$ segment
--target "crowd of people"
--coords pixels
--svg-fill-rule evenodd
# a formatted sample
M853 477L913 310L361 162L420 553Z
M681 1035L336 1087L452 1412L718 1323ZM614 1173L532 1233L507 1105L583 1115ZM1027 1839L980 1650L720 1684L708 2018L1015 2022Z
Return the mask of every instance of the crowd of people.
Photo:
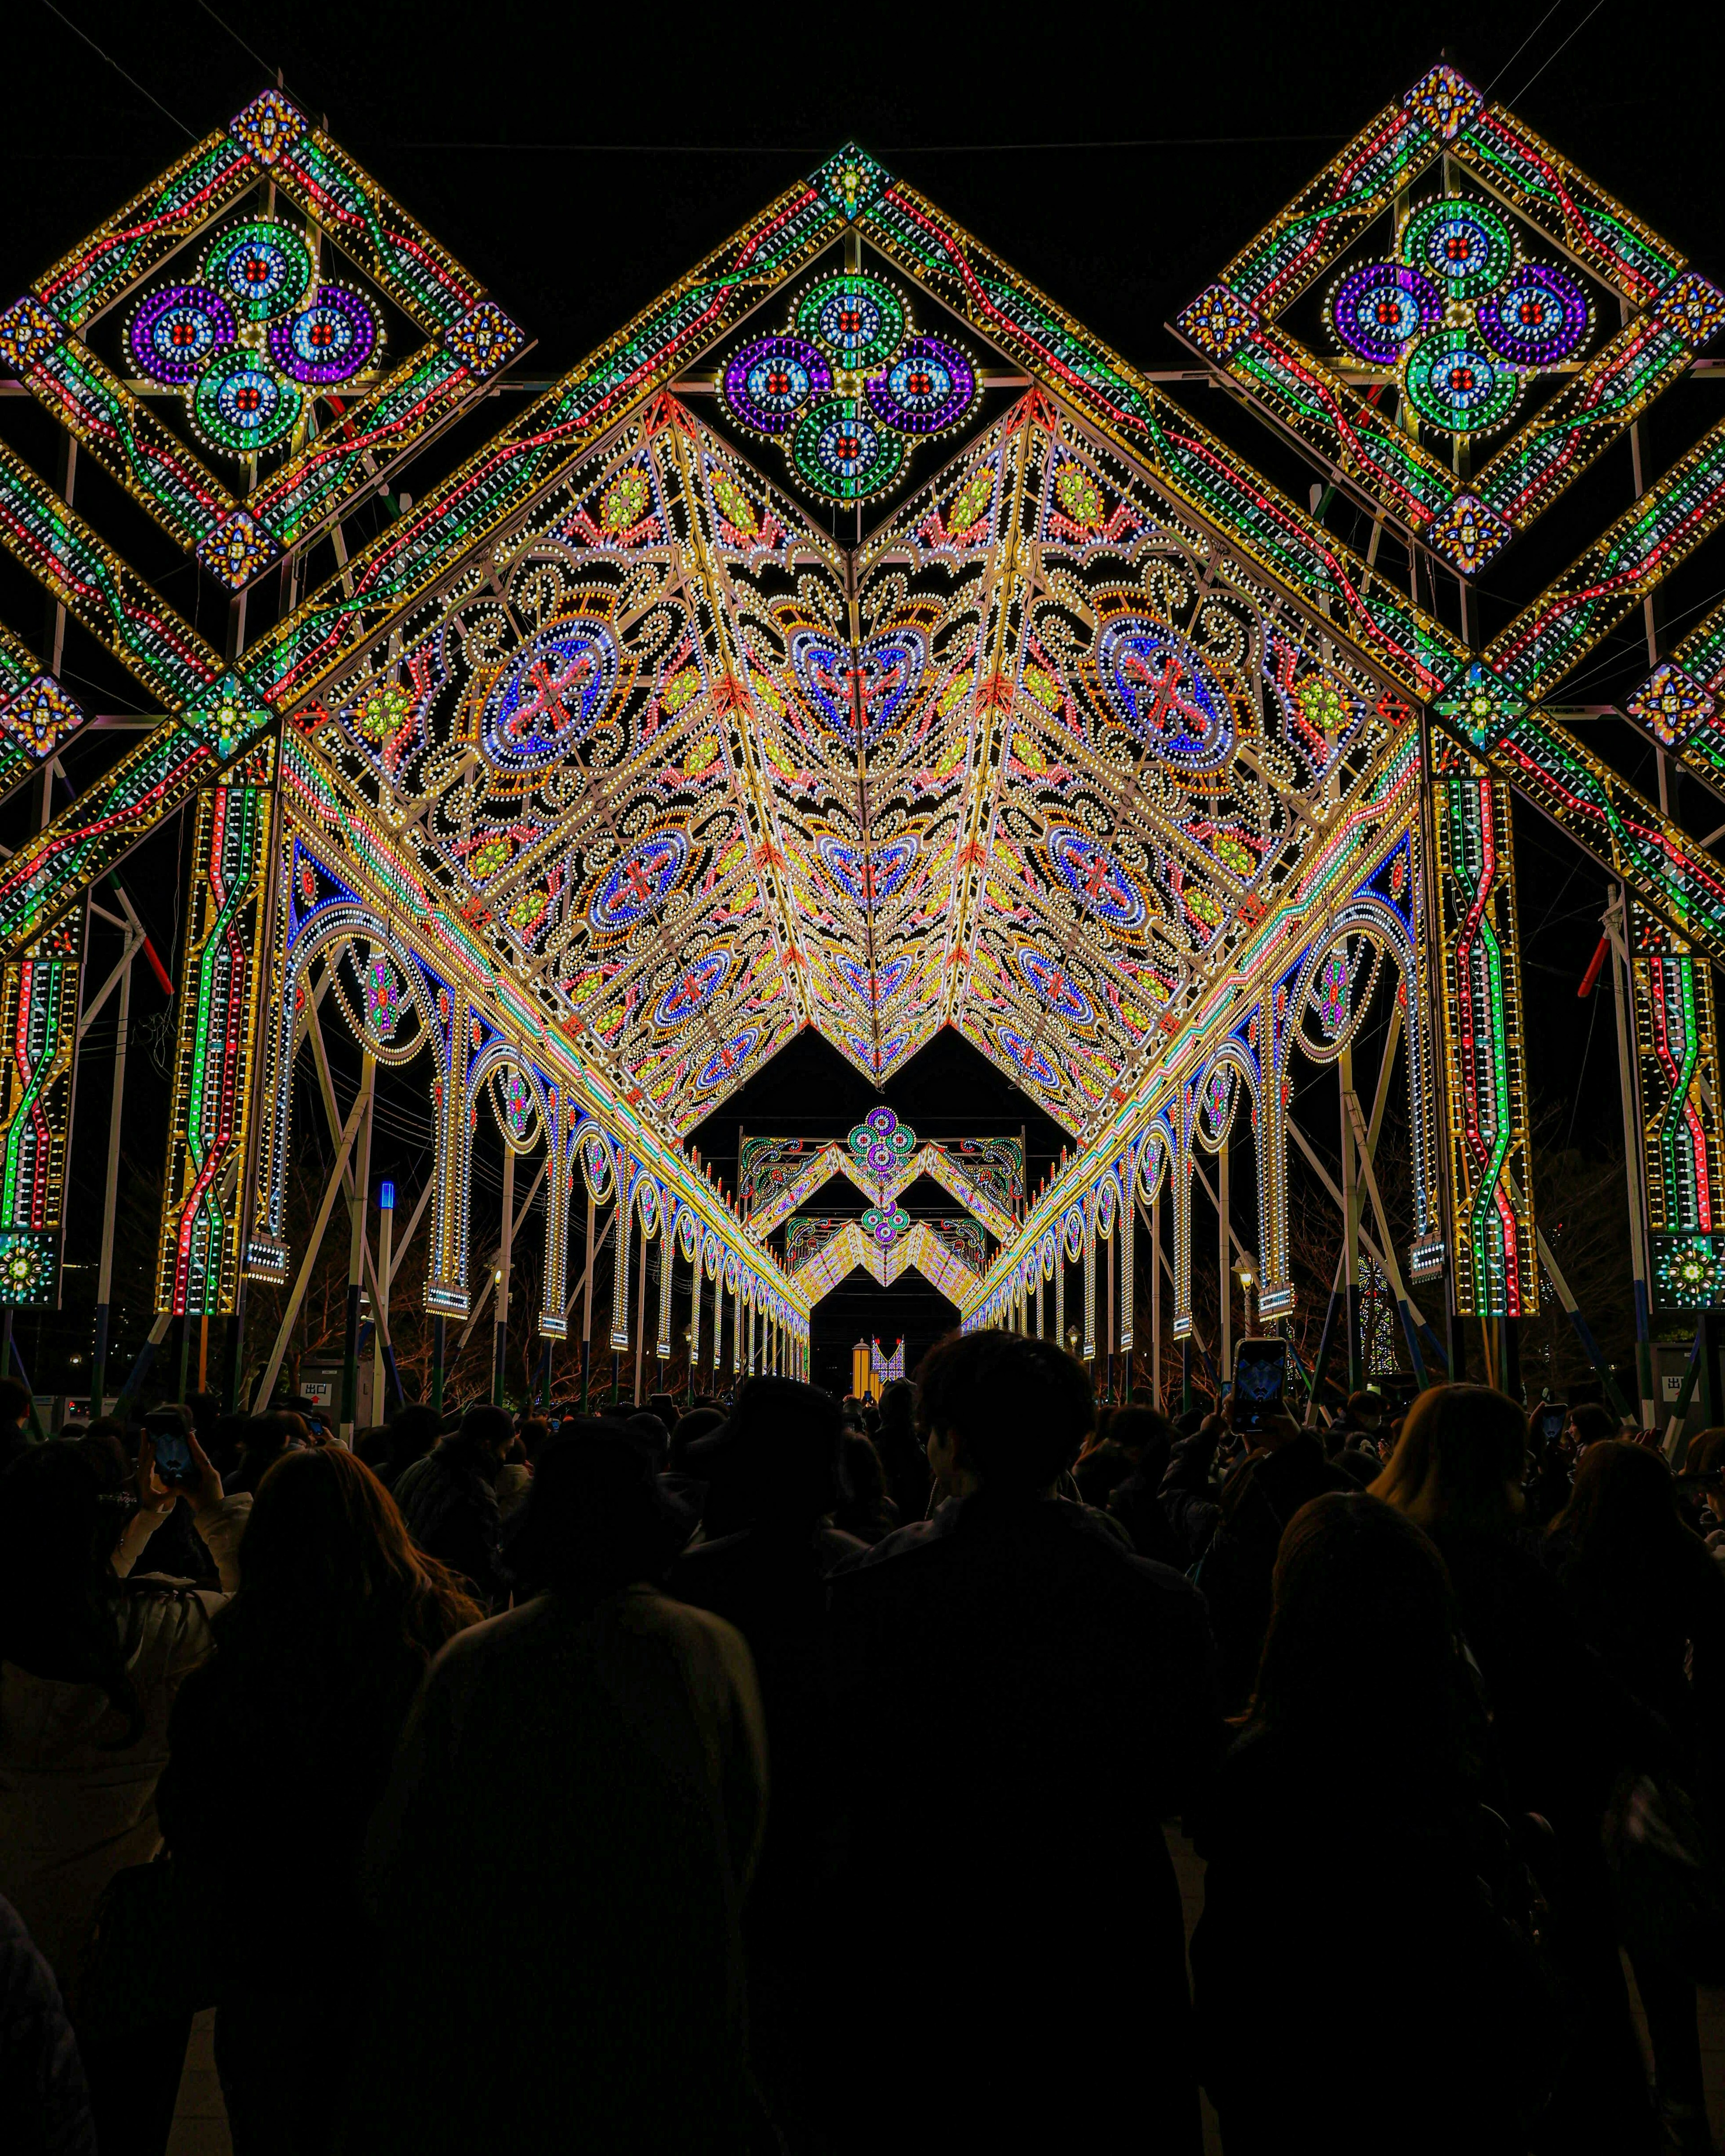
M1369 1393L1307 1423L1200 1409L1170 1421L1145 1397L1098 1412L1086 1370L1053 1342L988 1332L949 1337L874 1405L757 1376L727 1399L542 1417L480 1404L446 1419L414 1405L347 1449L304 1409L224 1419L206 1400L36 1442L22 1389L0 1382L0 2147L19 2156L162 2156L194 2011L214 2005L215 2056L236 2156L635 2149L835 2156L1057 2138L1065 2148L1197 2153L1204 2089L1229 2151L1708 2151L1696 1986L1725 1974L1725 1430L1692 1445L1684 1473L1599 1407L1534 1413L1480 1385L1432 1387L1396 1419ZM1202 1861L1204 1906L1189 1943L1176 1852ZM1645 2015L1654 2071L1643 2064L1625 1964Z

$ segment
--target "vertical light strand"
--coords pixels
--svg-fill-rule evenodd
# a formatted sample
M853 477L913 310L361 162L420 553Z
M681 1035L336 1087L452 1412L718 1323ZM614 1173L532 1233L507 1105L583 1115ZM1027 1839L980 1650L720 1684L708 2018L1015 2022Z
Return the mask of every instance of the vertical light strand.
M614 1270L610 1343L614 1353L625 1350L629 1343L629 1268L632 1237L635 1228L637 1166L626 1153L619 1156L617 1170L618 1199L614 1249Z
M253 1102L265 909L274 803L275 742L264 742L198 797L179 1004L178 1040L166 1167L156 1297L157 1310L179 1315L225 1314L234 1307L241 1233L249 1196L239 1188Z
M1719 1065L1710 968L1693 957L1687 945L1631 901L1627 909L1637 1108L1640 1127L1651 1298L1655 1309L1693 1309L1718 1303L1725 1248L1722 1236Z
M1509 790L1451 737L1432 734L1432 791L1442 969L1438 1001L1443 1033L1448 1197L1455 1250L1455 1306L1460 1314L1495 1317L1534 1313L1538 1306Z
M0 974L0 1029L3 1029L4 1056L0 1064L0 1302L23 1306L51 1307L58 1304L66 1162L70 1133L83 957L86 942L86 907L79 906L37 937Z

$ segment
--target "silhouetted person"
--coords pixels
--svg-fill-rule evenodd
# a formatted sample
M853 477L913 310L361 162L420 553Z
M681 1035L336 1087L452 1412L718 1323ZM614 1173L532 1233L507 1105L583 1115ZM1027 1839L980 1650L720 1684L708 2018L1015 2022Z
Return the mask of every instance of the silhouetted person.
M870 1434L886 1477L888 1494L905 1523L922 1519L928 1506L932 1481L916 1419L917 1400L916 1386L908 1379L895 1379L882 1389L877 1429Z
M1325 1460L1318 1438L1283 1414L1239 1437L1246 1449L1223 1477L1214 1515L1209 1514L1209 1473L1218 1444L1232 1431L1235 1403L1230 1396L1219 1418L1207 1419L1196 1438L1176 1448L1163 1490L1173 1519L1183 1498L1189 1536L1196 1522L1214 1516L1214 1527L1192 1553L1203 1556L1199 1582L1215 1629L1223 1701L1230 1710L1241 1707L1250 1696L1270 1618L1271 1574L1281 1536L1294 1512L1317 1495L1359 1486L1352 1477Z
M836 1563L862 1555L867 1545L827 1523L839 1499L845 1430L837 1402L815 1387L784 1378L759 1375L744 1383L725 1429L690 1450L689 1470L708 1478L706 1541L685 1552L669 1574L667 1592L728 1620L748 1642L758 1676L773 1768L773 1805L747 1924L755 2049L769 2100L793 2137L810 2109L806 2068L818 2038L819 1987L809 1983L810 1927L826 1928L833 1887L831 1851L840 1798L833 1721L834 1673L826 1581ZM717 1522L732 1530L712 1539Z
M1112 1422L1112 1437L1127 1462L1127 1472L1109 1491L1106 1509L1127 1532L1138 1554L1183 1570L1189 1561L1170 1524L1159 1493L1173 1453L1173 1427L1161 1413L1147 1404L1133 1404L1119 1409Z
M388 1425L388 1448L387 1460L375 1469L380 1481L393 1491L408 1469L426 1456L438 1440L442 1421L436 1410L428 1405L411 1404L400 1407Z
M1661 1717L1678 1747L1668 1775L1656 1779L1654 1795L1697 1797L1717 1817L1725 1780L1725 1584L1701 1539L1682 1522L1670 1471L1660 1454L1632 1442L1610 1438L1589 1444L1581 1457L1569 1505L1553 1525L1547 1546L1564 1594L1589 1642L1622 1684ZM1632 1937L1627 1942L1653 2045L1661 2122L1669 2147L1702 2152L1710 2148L1692 1973L1655 1940Z
M739 1911L763 1821L765 1758L758 1697L747 1645L723 1620L669 1599L655 1586L677 1532L641 1451L621 1433L590 1421L566 1426L540 1459L510 1555L535 1599L457 1637L434 1663L413 1709L371 1839L382 1964L343 2147L357 2156L399 2149L430 2156L639 2149L684 2156L743 2150L756 2128L746 2065Z
M167 1750L168 1712L184 1676L210 1650L210 1619L238 1580L236 1553L251 1502L248 1495L224 1497L215 1470L192 1439L195 1483L183 1492L219 1569L219 1587L209 1592L150 1572L151 1542L180 1498L156 1473L152 1440L146 1435L130 1491L110 1459L83 1443L35 1446L0 1477L0 1885L68 1995L85 1955L100 1899L119 1871L150 1862L161 1845L154 1797ZM171 2119L191 2017L182 2002L135 2000L125 2030L93 2022L87 2001L73 2001L104 2156L161 2148Z
M692 1444L722 1428L726 1417L721 1410L705 1402L680 1417L673 1428L668 1456L668 1471L676 1474L686 1473L686 1455Z
M224 1488L231 1494L242 1491L254 1492L270 1467L292 1448L307 1442L308 1432L304 1418L295 1409L276 1409L248 1419L239 1439L240 1460L238 1469L224 1476Z
M917 1373L930 1465L954 1498L930 1519L903 1527L833 1579L852 1831L849 1907L860 1921L844 1943L845 1975L861 2014L914 1988L924 2041L905 2050L901 2071L857 2092L855 2147L941 2150L1051 2143L1195 2152L1199 2143L1180 1899L1158 1822L1183 1806L1209 1767L1219 1738L1210 1633L1200 1597L1174 1572L1133 1555L1096 1513L1053 1496L1093 1419L1084 1369L1052 1342L982 1330L937 1344ZM1128 1846L1098 1892L1067 1855L1075 1834L1101 1822ZM1087 2060L1110 2061L1108 2071L1086 2074L1064 2035L1077 2018Z
M399 1478L395 1495L410 1536L421 1552L462 1577L476 1599L488 1606L507 1591L498 1567L501 1512L494 1483L515 1433L508 1410L487 1403L469 1407L455 1432L441 1439L434 1450Z
M1569 1415L1569 1428L1575 1446L1582 1452L1593 1444L1616 1439L1620 1435L1621 1424L1616 1414L1600 1402L1584 1401L1572 1406Z
M844 1439L843 1475L846 1493L833 1516L834 1526L872 1547L902 1523L898 1510L887 1493L885 1471L874 1443L860 1431L847 1430Z
M28 1425L32 1397L21 1384L9 1377L0 1377L0 1473L16 1457L30 1449L36 1440Z
M1557 1585L1518 1537L1527 1420L1518 1404L1483 1385L1432 1386L1417 1397L1373 1492L1422 1526L1445 1556L1465 1637L1482 1675L1491 1712L1491 1759L1507 1812L1533 1812L1552 1823L1557 1861L1548 1876L1553 1914L1548 1932L1570 1984L1571 2044L1551 2105L1533 2144L1541 2150L1637 2156L1654 2145L1654 2123L1617 1947L1599 1828L1615 1780L1629 1765L1668 1757L1670 1740L1586 1645Z
M356 1871L369 1815L384 1785L403 1721L432 1656L481 1612L447 1572L413 1549L392 1498L362 1462L336 1445L290 1453L264 1477L247 1528L239 1590L213 1624L215 1653L182 1684L169 1724L170 1757L157 1798L169 1850L203 1891L217 1986L216 2053L236 2156L311 2156L331 2146L367 1964Z
M0 2147L10 2156L98 2156L95 2124L84 2071L54 1975L10 1904L0 1898Z
M1303 2146L1351 2155L1447 2156L1460 2149L1520 2156L1556 2065L1557 2003L1542 1991L1532 1950L1502 1922L1481 1890L1484 1715L1469 1671L1444 1564L1433 1543L1404 1516L1364 1494L1329 1493L1301 1508L1286 1530L1274 1571L1272 1612L1250 1710L1200 1810L1195 1840L1207 1861L1204 1909L1191 1947L1202 2059L1228 2156L1269 2156ZM1337 2031L1378 2027L1389 2003L1418 2047L1370 2040L1338 2049ZM1361 1822L1378 1835L1382 1861L1361 1860Z

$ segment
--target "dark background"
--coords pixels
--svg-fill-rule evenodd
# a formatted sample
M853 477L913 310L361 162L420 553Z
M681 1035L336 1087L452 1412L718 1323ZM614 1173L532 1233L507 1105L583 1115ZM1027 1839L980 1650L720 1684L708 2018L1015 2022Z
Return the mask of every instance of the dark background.
M1151 11L1142 8L884 16L619 11L289 5L160 0L146 10L94 0L12 0L3 37L8 124L0 146L0 302L281 69L287 87L539 340L529 371L553 375L580 358L838 142L854 136L1141 367L1185 362L1163 325L1355 130L1445 53L1719 280L1725 276L1713 13L1579 0L1490 6ZM1531 1081L1581 1147L1603 1158L1622 1143L1611 1012L1574 993L1597 938L1604 876L1519 804L1517 822ZM833 1050L805 1036L695 1134L729 1184L737 1126L842 1136L873 1092ZM98 1235L112 1020L88 1038L74 1142L65 1319L20 1329L44 1390L70 1384ZM1028 1127L1034 1187L1060 1135L965 1044L945 1035L886 1088L886 1098L925 1134ZM1488 632L1627 502L1627 450L1607 458L1487 583ZM144 1218L167 1119L165 998L139 968L126 1111L130 1195ZM951 1319L947 1305L907 1286L891 1297L837 1294L817 1312L818 1361L868 1329L919 1345ZM171 829L134 858L127 879L172 970L182 905L181 832ZM413 1086L390 1082L373 1167L413 1189L425 1168L424 1111ZM1725 408L1725 380L1672 391L1648 429L1649 470L1659 471ZM1310 474L1224 397L1187 390L1200 415L1303 501ZM186 567L117 496L96 521L187 612L200 607ZM97 710L137 708L137 690L74 629L67 639L67 674ZM1638 615L1584 671L1574 698L1604 700L1646 670ZM1663 604L1673 637L1725 581L1707 552L1673 579ZM48 471L53 440L17 398L0 403L0 432ZM41 621L41 596L0 562L0 613L26 635ZM146 1322L147 1278L137 1261L117 1285L135 1342ZM1651 759L1637 741L1589 737L1651 791ZM1686 788L1675 810L1698 834L1716 822L1712 798ZM423 493L460 444L432 452L406 483ZM31 806L12 803L0 837L16 844Z

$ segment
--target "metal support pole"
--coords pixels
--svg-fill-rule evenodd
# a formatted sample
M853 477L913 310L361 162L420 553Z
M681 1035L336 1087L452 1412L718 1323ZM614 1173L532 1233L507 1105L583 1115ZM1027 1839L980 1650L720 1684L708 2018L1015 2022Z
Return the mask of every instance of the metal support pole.
M363 1089L356 1097L339 1137L336 1152L300 1268L282 1317L272 1353L253 1402L254 1413L265 1411L285 1356L288 1342L321 1246L323 1237L347 1171L366 1105ZM132 1387L137 1376L136 1371L127 1385ZM160 1321L165 1329L166 1316Z
M1363 1382L1363 1358L1361 1353L1359 1267L1360 1212L1353 1135L1348 1103L1353 1091L1351 1046L1343 1049L1337 1060L1341 1102L1341 1188L1343 1229L1344 1320L1348 1394L1360 1390Z
M591 1350L595 1247L594 1243L596 1204L590 1188L587 1199L586 1226L587 1260L583 1293L583 1310L581 1363L581 1412L584 1417L590 1412L591 1385Z
M374 1421L384 1419L385 1386L385 1350L388 1337L388 1286L392 1268L393 1227L395 1195L393 1183L385 1181L380 1187L378 1196L379 1219L376 1283L385 1299L380 1307L374 1296L372 1410Z
M1233 1320L1230 1235L1231 1213L1230 1182L1231 1132L1224 1140L1218 1154L1218 1199L1219 1230L1218 1246L1220 1353L1219 1371L1223 1384L1231 1384L1233 1371Z
M501 1248L494 1274L495 1293L491 1399L494 1404L503 1405L508 1338L508 1316L515 1221L513 1199L515 1152L506 1139L504 1148L501 1227Z
M635 1340L633 1403L637 1409L641 1405L644 1354L644 1330L648 1250L648 1238L644 1227L640 1236L634 1328Z
M446 1319L439 1314L432 1319L432 1362L430 1377L430 1405L439 1415L444 1413L446 1361Z
M375 1059L368 1053L364 1054L359 1094L362 1106L350 1208L351 1229L340 1430L344 1443L352 1445L357 1419L360 1311L367 1245L367 1211L369 1192L369 1167L376 1065Z
M1163 1307L1160 1222L1161 1193L1159 1185L1151 1201L1148 1225L1152 1248L1149 1270L1152 1306L1153 1399L1158 1411L1164 1409L1164 1390L1163 1377Z

